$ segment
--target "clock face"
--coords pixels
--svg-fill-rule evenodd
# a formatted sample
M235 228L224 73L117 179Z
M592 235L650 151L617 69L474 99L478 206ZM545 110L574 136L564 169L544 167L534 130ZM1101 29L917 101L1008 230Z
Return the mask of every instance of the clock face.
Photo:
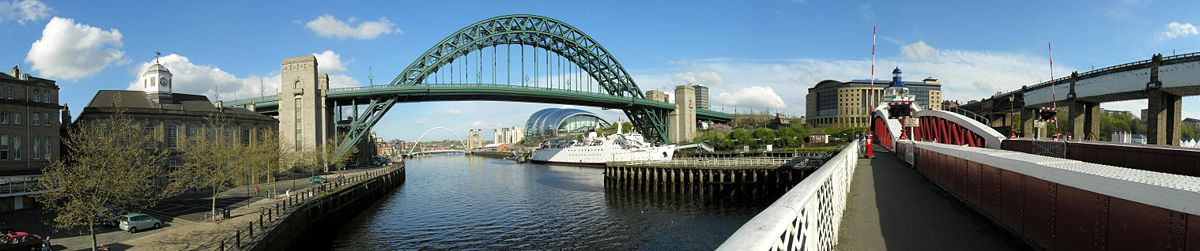
M160 78L160 85L164 86L169 88L170 86L169 80L168 79L164 77L165 78Z

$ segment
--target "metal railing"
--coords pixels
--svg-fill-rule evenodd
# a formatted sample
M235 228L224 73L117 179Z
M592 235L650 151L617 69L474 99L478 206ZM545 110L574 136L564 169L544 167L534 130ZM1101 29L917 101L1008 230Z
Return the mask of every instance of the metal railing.
M758 167L771 166L775 167L782 166L794 158L776 157L754 157L752 158L685 158L669 160L653 160L631 161L620 164L624 166L651 167L676 168L727 168L750 167Z
M334 181L295 191L280 198L269 207L261 206L256 220L249 221L246 225L233 227L233 235L218 240L215 250L247 250L253 247L255 242L267 236L269 232L281 224L288 215L303 208L306 203L322 197L345 187L392 173L404 167L402 163L400 167L394 167L360 173L355 175L346 176Z
M947 109L943 109L943 110L951 112L962 115L982 123L985 125L989 125L990 119L977 114L968 110L956 107L952 107Z
M846 206L846 199L857 163L859 154L858 140L847 146L837 155L740 228L717 249L720 250L832 250L836 246L843 213Z

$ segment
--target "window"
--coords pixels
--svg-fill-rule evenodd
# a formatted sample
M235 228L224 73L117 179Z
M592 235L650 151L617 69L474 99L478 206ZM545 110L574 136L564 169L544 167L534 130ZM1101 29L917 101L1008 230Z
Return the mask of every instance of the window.
M33 121L32 125L39 125L41 124L40 115L42 114L37 113L33 113Z
M8 99L14 99L14 95L15 89L13 85L10 85L8 89Z
M0 112L0 124L8 124L9 122L9 116L10 116L8 112Z
M35 89L32 93L31 97L28 100L32 102L38 102L39 92L40 91Z
M0 135L0 160L8 160L9 158L9 153L8 136L6 135Z
M0 99L3 99L4 97L5 90L4 85L0 85Z
M301 103L302 99L301 97L296 97L294 104L294 113L295 121L294 125L295 129L294 134L294 139L295 151L302 151L302 111ZM299 85L299 81L297 81L297 86Z
M251 137L249 128L243 128L241 132L241 141L243 146L249 146Z
M21 117L22 113L20 112L16 112L13 116L13 124L16 125L20 125L21 123Z
M52 146L52 138L51 136L47 136L45 140L43 141L44 143L45 160L51 160L53 156L53 154L51 150Z
M44 125L50 127L48 126L52 126L52 121L50 115L52 114L48 113L44 113Z
M41 138L37 136L35 136L31 139L33 139L32 144L32 155L31 159L36 160L40 158L40 151L41 147L40 142L41 144Z
M165 142L168 148L175 148L177 145L176 141L177 139L177 125L173 124L167 124L165 128Z
M21 160L22 158L21 145L21 136L15 136L13 140L13 155L14 155L13 159L17 160Z

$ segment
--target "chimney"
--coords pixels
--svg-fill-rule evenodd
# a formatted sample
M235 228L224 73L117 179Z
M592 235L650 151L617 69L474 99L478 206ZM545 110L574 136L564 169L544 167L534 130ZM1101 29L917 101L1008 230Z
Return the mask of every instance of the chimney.
M21 76L20 73L19 65L14 65L14 68L13 66L11 74L13 77L17 77L19 78Z
M71 123L71 114L69 110L69 104L64 103L62 107L61 116L62 121L60 125L65 128L65 127Z

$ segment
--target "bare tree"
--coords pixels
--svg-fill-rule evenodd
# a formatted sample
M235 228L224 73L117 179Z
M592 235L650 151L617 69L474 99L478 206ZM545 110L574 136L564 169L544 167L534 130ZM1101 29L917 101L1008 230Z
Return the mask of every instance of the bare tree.
M56 228L67 229L86 226L92 238L92 249L96 250L97 242L94 227L97 223L105 221L103 212L109 207L144 207L152 205L165 195L158 184L158 179L169 155L168 151L160 146L156 137L148 137L131 118L119 111L109 117L95 120L81 120L76 126L68 127L63 143L71 156L54 160L44 169L38 187L46 192L35 197L46 209L54 214L53 223Z

